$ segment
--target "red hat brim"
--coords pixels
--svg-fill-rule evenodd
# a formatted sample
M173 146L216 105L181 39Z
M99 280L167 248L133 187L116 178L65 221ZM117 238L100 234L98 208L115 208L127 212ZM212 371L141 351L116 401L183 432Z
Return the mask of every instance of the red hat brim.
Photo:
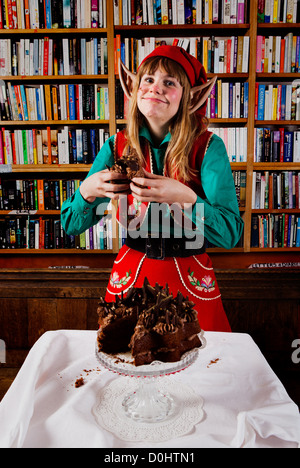
M206 72L202 64L194 57L187 52L183 48L176 46L163 45L156 48L142 61L140 65L150 58L158 56L165 57L173 60L182 66L187 76L192 87L201 85L207 82L207 77Z

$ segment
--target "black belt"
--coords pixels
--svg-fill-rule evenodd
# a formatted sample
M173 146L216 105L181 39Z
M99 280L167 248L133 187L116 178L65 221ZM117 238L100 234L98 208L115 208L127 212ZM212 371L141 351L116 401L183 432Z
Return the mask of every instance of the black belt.
M164 238L160 237L156 238L152 237L143 238L139 237L136 239L127 236L125 244L129 247L133 249L146 254L147 258L158 259L162 260L166 257L187 257L201 254L205 252L205 245L201 245L201 241L196 239L196 237L192 239L184 238Z

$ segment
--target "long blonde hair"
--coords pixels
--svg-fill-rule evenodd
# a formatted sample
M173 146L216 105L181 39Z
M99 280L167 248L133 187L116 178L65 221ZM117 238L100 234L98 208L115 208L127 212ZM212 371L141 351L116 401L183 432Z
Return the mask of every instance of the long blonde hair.
M183 92L179 108L177 113L170 124L169 130L172 136L167 149L165 157L165 162L166 172L168 176L186 182L190 180L193 172L189 165L189 157L195 140L197 136L207 129L207 119L205 118L200 121L196 114L190 114L189 110L190 102L190 91L191 87L184 69L174 61L165 57L152 57L141 65L137 73L137 78L133 89L128 116L128 122L126 131L127 143L127 147L134 148L142 163L144 158L140 144L139 137L139 129L145 123L143 114L139 111L137 103L137 94L142 76L145 74L153 75L159 67L169 75L177 79L183 88Z

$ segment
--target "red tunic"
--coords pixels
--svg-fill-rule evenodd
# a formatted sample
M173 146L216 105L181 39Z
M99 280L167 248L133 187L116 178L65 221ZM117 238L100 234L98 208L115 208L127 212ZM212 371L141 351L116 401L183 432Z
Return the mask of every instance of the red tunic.
M162 260L148 258L145 254L124 245L121 249L114 263L107 290L106 301L114 301L116 295L126 294L130 287L142 287L145 276L153 286L156 282L164 287L167 283L171 292L176 295L179 290L186 296L195 303L195 309L198 313L199 322L202 329L208 331L231 331L222 303L221 297L210 258L204 253L187 257L167 257ZM201 165L211 134L210 132L204 132L195 144L191 159L191 166L200 172ZM122 156L126 140L123 132L119 132L116 137L115 148L115 158ZM152 165L150 148L145 148L144 154L146 161L146 170L152 173ZM202 186L199 180L194 180L189 184L198 195L203 196ZM132 196L128 195L128 205L137 206ZM139 207L143 212L147 212L147 204Z

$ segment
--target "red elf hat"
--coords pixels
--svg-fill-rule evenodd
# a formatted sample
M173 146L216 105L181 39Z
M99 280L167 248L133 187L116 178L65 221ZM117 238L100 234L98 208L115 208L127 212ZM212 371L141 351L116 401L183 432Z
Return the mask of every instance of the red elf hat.
M140 65L150 58L157 56L166 57L173 60L182 66L182 67L186 73L192 87L197 86L203 84L207 82L207 77L206 72L203 66L196 58L191 55L184 49L180 47L176 46L163 45L156 48L148 55L143 60Z
M173 60L179 64L184 70L188 78L192 88L207 83L207 77L205 69L203 65L194 57L190 54L184 49L180 47L176 46L163 45L156 48L148 55L143 60L140 65L150 58L153 57L165 57ZM207 99L205 102L197 112L197 114L205 116L207 104Z

